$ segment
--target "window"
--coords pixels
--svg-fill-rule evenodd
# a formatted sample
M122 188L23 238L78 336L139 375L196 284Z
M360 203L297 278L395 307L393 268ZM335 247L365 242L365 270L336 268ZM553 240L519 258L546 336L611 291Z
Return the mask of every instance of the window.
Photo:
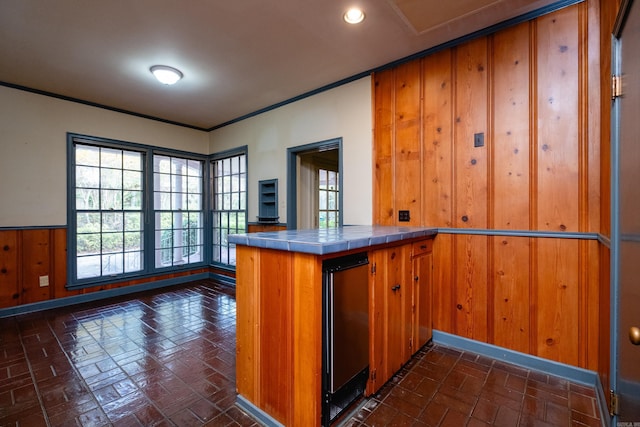
M318 195L319 199L318 204L318 228L335 228L339 226L339 187L338 172L322 169L318 169L318 184L319 182Z
M144 221L143 222L144 155L140 152L116 148L102 147L77 143L75 147L75 168L74 172L75 202L73 207L75 228L75 255L76 279L98 278L139 271L144 268L143 245Z
M160 155L154 155L153 159L155 228L155 268L203 262L203 162L183 158Z
M210 238L204 231L210 224L205 215L206 182L209 171L205 166L209 157L137 144L69 134L68 143L69 172L68 223L68 267L70 288L93 285L97 282L116 282L128 277L151 276L161 271L176 270L210 262L209 250Z
M213 210L212 214L213 228L213 252L212 257L214 263L236 266L235 245L229 243L227 239L228 234L242 233L246 232L247 223L246 202L247 195L246 184L247 177L246 170L246 154L243 150L242 154L232 153L227 156L214 159L211 164L211 172L213 199Z

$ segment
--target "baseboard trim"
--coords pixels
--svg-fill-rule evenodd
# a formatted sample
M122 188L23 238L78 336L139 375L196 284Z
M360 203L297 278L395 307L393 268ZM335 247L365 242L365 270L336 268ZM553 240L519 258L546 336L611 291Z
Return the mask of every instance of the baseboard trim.
M272 417L268 414L256 406L242 395L238 394L236 400L236 404L238 407L264 426L269 427L284 427L284 425L279 422Z
M141 284L105 290L65 297L0 309L0 318L57 308L78 304L86 303L113 297L123 296L128 294L161 288L186 283L192 281L210 278L211 274L207 272L189 275L154 281Z
M435 343L458 348L459 349L466 350L499 360L520 366L529 369L537 370L567 379L573 382L579 383L584 385L593 386L597 384L598 377L596 372L549 360L486 343L473 340L440 331L433 330L433 340Z
M599 377L596 372L523 353L486 343L477 341L433 329L433 343L468 351L494 359L517 365L524 368L539 371L566 379L573 382L595 388L597 404L601 415L601 426L610 427L611 423L602 385Z

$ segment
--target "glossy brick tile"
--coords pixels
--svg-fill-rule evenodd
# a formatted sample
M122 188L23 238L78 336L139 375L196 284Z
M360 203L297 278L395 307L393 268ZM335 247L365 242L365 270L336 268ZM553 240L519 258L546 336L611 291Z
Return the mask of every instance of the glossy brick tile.
M201 280L167 290L158 290L95 303L0 319L0 426L258 426L255 421L235 406L235 291L210 280ZM335 424L350 426L600 426L594 389L473 354L439 346L425 347L373 398L360 402L359 408Z
M359 408L340 421L341 426L377 427L382 426L542 426L601 426L594 389L559 378L474 354L436 345L429 345L421 350L380 392L360 404Z

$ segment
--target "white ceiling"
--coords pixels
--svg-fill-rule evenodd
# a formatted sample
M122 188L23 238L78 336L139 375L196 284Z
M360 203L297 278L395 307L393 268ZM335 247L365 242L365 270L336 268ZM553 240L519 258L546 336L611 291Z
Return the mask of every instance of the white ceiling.
M556 0L156 0L0 0L0 82L10 86L18 86L199 128L209 129L290 99L341 81L489 26L551 4ZM149 67L157 64L173 66L184 72L184 78L174 86L160 85L150 73ZM351 4L365 8L366 20L357 27L344 23L341 16Z

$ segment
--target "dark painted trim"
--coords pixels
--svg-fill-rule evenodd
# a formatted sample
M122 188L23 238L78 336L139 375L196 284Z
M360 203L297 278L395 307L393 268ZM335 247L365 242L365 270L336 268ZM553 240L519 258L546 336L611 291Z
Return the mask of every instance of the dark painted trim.
M376 72L391 68L403 63L424 57L445 49L451 48L481 37L487 36L495 33L499 31L537 18L569 6L583 2L584 0L561 0L554 3L532 11L476 31L414 54L408 56L377 68L370 72Z
M620 4L619 11L614 24L614 28L612 33L615 38L620 38L623 29L630 11L633 0L622 0L622 3Z
M486 356L491 358L520 366L526 368L540 371L567 379L573 382L596 387L599 381L598 375L596 372L527 354L490 344L435 330L433 332L433 342Z
M352 82L381 71L394 67L403 63L424 57L445 49L450 48L480 37L489 35L504 29L542 16L583 1L585 0L561 0L552 4L504 21L466 35L391 62L387 64L362 72L297 96L247 114L212 127L207 130L212 131L244 120L318 94Z
M339 209L340 213L339 222L339 226L342 226L344 221L343 198L344 189L343 184L343 141L342 136L330 139L294 147L287 148L287 188L286 201L287 223L287 229L297 229L297 155L304 153L330 149L338 149L339 158L338 162L339 186Z
M242 395L238 394L236 400L236 405L257 421L261 424L267 427L284 427L283 425L261 409L254 404Z
M611 248L611 240L609 237L599 234L598 235L598 241L605 246L609 248Z
M210 254L207 250L210 246L210 233L203 233L203 262L174 267L156 267L154 261L154 246L155 212L153 204L153 184L154 180L153 155L171 156L200 161L203 165L203 202L205 202L209 193L209 181L207 171L209 167L211 156L198 153L131 142L67 132L67 223L70 230L67 234L67 289L74 290L137 279L157 276L168 273L187 271L207 267ZM76 279L77 271L77 261L75 256L77 249L76 241L75 192L75 149L76 143L81 144L135 151L141 153L144 157L143 177L144 175L143 210L145 229L143 233L144 247L153 249L142 252L144 267L141 271L119 274L115 276L103 276L86 279ZM204 226L205 231L208 224L207 219L206 202L203 206Z
M209 273L209 278L210 278L220 283L231 287L235 287L236 285L236 279L232 277L226 276L221 274L213 273Z
M601 420L601 427L611 427L611 421L604 390L597 372L561 363L486 343L435 330L433 330L433 342L478 354L494 359L517 365L527 369L541 371L547 374L556 376L594 388L596 393L596 405L598 406Z
M202 279L206 279L210 277L210 273L206 272L197 274L172 278L119 288L117 288L60 298L35 303L25 304L19 306L0 309L0 318L29 313L56 308L96 301L108 298L122 296L138 292L156 289L189 282Z
M2 86L24 91L40 95L89 106L103 109L115 112L164 123L187 128L206 132L210 131L208 129L175 121L164 119L144 114L105 105L80 99L57 94L50 92L23 86L7 82L0 81L0 86Z
M159 118L147 115L61 95L6 82L0 81L0 85L37 94L108 110L160 122L202 131L209 132L244 120L318 94L355 81L380 71L387 69L412 60L424 57L444 49L459 45L476 38L492 34L498 31L536 18L583 1L585 0L561 0L554 3L524 14L441 44L394 61L379 67L358 73L352 76L304 93L269 106L216 125L206 128Z
M171 148L157 146L109 138L76 133L72 132L67 132L68 142L73 142L74 140L78 140L77 142L85 144L94 144L98 146L111 146L115 148L121 149L125 146L130 149L140 151L147 151L151 150L154 154L176 156L183 156L204 161L210 160L212 155L193 152Z
M25 230L40 229L64 229L68 228L67 225L51 225L49 226L18 226L0 227L0 231Z
M596 233L568 232L539 231L523 230L508 230L486 229L452 228L438 228L438 234L454 234L475 235L498 236L526 237L545 238L579 239L590 240L600 240L600 235Z
M244 145L235 148L229 149L223 151L212 153L209 156L210 160L218 160L226 158L244 154L248 156L248 145Z

